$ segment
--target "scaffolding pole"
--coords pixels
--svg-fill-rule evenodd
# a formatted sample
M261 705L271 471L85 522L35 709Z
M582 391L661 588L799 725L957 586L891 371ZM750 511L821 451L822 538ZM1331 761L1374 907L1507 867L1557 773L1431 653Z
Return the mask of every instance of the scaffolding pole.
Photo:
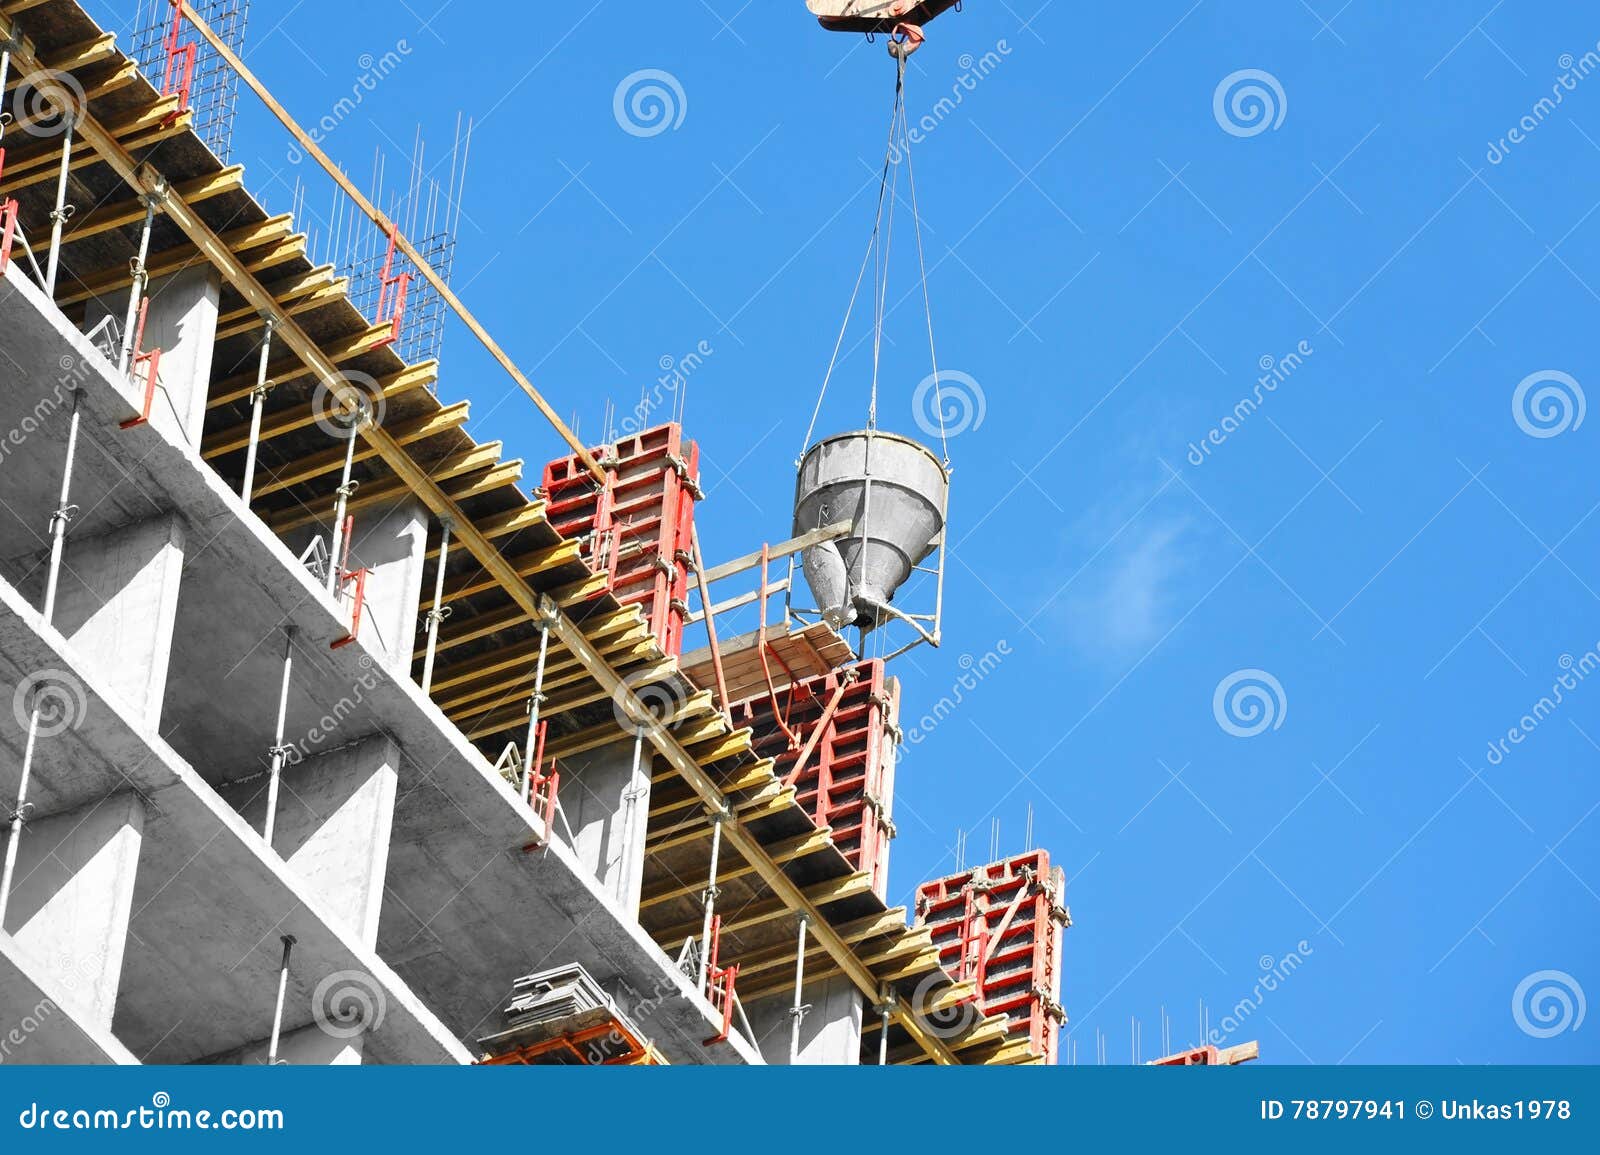
M256 385L251 392L251 425L240 495L247 508L251 502L265 401L270 388L267 378L270 352L276 320L272 315L263 315L264 331L260 352Z
M722 830L725 814L716 811L712 816L712 836L707 887L704 893L702 934L697 987L704 992L708 980L710 943L716 898L719 893L717 883Z
M341 554L344 547L345 528L344 524L350 496L354 493L355 487L352 477L357 433L363 416L359 408L351 417L346 453L341 476L341 482L336 492L335 510L326 583L328 592L337 599L343 567Z
M533 690L530 699L530 719L527 743L524 758L524 769L521 793L524 801L531 804L533 775L536 768L534 764L534 742L540 719L540 709L544 696L542 688L546 667L550 629L546 624L541 630L539 654L537 658ZM443 559L441 554L441 577Z
M268 1065L278 1065L278 1056L285 1006L287 986L292 949L296 942L295 936L285 934L281 939L283 947L274 1017L268 1052Z
M274 742L270 752L270 766L268 792L263 832L263 839L270 848L273 844L276 815L282 774L289 749L284 743L289 692L293 665L293 642L295 630L293 626L286 628L285 637L284 658L277 712Z
M157 199L149 196L143 198L145 211L137 254L131 265L132 282L122 335L119 360L119 372L125 376L129 373L133 355L139 351L134 348L136 320L148 282L147 263Z
M803 1002L803 990L806 948L809 924L807 916L802 914L798 921L798 934L795 979L793 1003L790 1013L792 1019L789 1058L790 1065L795 1065L798 1061L801 1039L802 1022L808 1008Z
M445 516L441 521L441 540L432 608L427 615L427 640L421 688L424 695L429 694L434 671L439 628L449 612L443 603L445 587L445 579L453 520ZM543 654L549 631L545 631L541 644L541 662L536 679L542 682ZM536 719L538 711L536 702L533 711Z
M78 389L74 388L59 506L50 519L51 547L42 617L47 625L52 623L64 550L66 528L77 509L69 503L80 421ZM22 834L28 808L28 795L42 709L40 698L36 696L32 705L15 806L12 813L3 866L0 870L0 930L3 926L12 889Z
M74 110L68 106L63 113L63 148L54 209L51 214L52 225L50 248L48 253L45 289L46 294L53 299L59 266L60 249L64 225L71 213L66 203L73 139Z

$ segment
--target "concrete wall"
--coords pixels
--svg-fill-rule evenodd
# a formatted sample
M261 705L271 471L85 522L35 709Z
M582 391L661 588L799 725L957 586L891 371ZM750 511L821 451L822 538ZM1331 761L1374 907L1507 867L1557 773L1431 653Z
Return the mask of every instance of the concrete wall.
M5 929L23 952L63 979L73 994L77 1012L96 1025L109 1029L115 1009L143 835L145 810L141 798L128 791L70 812L26 824L19 846L15 886L8 905Z
M841 974L804 985L802 999L808 1008L802 1020L798 1065L859 1065L862 1030L863 1000L855 986ZM783 1065L790 1062L793 995L789 993L751 1002L745 1009L763 1056L768 1064Z
M283 770L274 835L274 849L363 944L376 946L393 823L400 752L388 738L378 736L308 759ZM268 793L258 778L247 784L254 796L240 807L240 813L256 830L263 830Z
M220 301L221 275L208 264L196 264L179 272L151 281L146 291L149 307L143 338L144 349L162 349L158 378L159 385L150 416L150 422L198 452L211 372ZM85 330L90 329L109 313L120 328L125 318L128 300L126 291L106 298L91 299L86 307ZM136 398L130 389L130 401L142 406L142 391Z
M60 579L54 625L103 676L106 684L140 716L156 723L160 719L170 659L185 546L185 528L176 516L166 515L87 538L73 536L69 529Z
M422 605L422 583L430 516L425 506L413 498L360 511L355 514L353 539L350 544L350 569L368 569L359 636L362 645L397 677L409 677L411 658L417 643ZM322 521L287 534L284 541L297 555L318 535L330 544L338 475L327 477L326 514ZM352 613L353 584L339 598L341 616L348 622Z
M636 743L632 738L560 761L562 772L559 797L566 824L556 819L557 836L565 839L568 824L575 839L574 851L623 910L636 915L642 886L652 755L647 745L636 772L634 765Z

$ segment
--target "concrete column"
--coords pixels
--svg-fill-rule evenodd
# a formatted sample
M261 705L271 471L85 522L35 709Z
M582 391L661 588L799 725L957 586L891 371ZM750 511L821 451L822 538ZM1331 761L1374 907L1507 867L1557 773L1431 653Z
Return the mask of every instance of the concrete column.
M644 745L637 775L633 768L635 741L630 739L561 760L560 804L574 837L577 857L589 868L626 914L637 913L642 884L653 750L647 741ZM558 817L557 830L563 838L567 830Z
M144 804L131 791L111 797L70 812L27 823L20 845L15 885L4 928L21 950L44 966L76 1001L79 1011L98 1026L109 1029L113 1020L128 930L144 824Z
M367 946L376 946L395 806L399 751L390 739L380 736L296 762L284 770L274 837L275 849L335 919L340 919ZM256 796L241 808L241 815L258 831L263 828L267 793L260 779L245 784Z
M350 570L368 569L359 639L364 648L398 677L409 677L421 610L423 570L430 516L421 502L408 498L402 502L356 511L350 553ZM328 525L313 525L287 537L286 542L297 554L318 534L331 541ZM331 524L337 475L328 478L327 523ZM354 586L340 600L341 611L348 626Z
M279 1038L278 1063L288 1065L359 1065L363 1062L364 1034L346 1038L342 1028L335 1028L335 1034L318 1025L314 1024L284 1034ZM211 1057L200 1062L218 1065L265 1065L270 1052L270 1040L261 1040L225 1054Z
M151 413L151 424L178 441L198 450L202 431L218 321L221 283L220 275L209 263L201 262L179 272L151 281L146 295L150 305L144 332L144 349L161 348L159 387ZM124 319L128 299L125 291L109 297L91 299L87 304L85 328L90 329L109 313L116 317L119 328ZM130 400L142 405L142 395L136 399L130 392Z
M68 534L54 623L105 685L144 721L158 725L167 681L185 544L183 522L169 514L85 539Z
M859 1065L863 1012L862 996L853 983L840 974L823 980L806 983L802 988L802 1002L810 1006L802 1021L798 1065ZM764 1059L772 1065L787 1065L790 1061L793 995L789 992L748 1003L745 1009Z

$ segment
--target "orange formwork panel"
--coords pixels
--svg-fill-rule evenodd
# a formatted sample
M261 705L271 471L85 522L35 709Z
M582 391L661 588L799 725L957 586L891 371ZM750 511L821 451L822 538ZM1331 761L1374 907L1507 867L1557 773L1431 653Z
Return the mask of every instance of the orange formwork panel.
M1026 1038L1030 1052L1045 1063L1056 1063L1059 1028L1066 1018L1060 1002L1061 984L1060 931L1070 925L1070 916L1061 901L1065 883L1060 868L1051 868L1047 851L1036 850L920 885L917 892L915 925L929 927L943 967L958 981L971 981L977 989L978 1008L985 1016L1003 1014L1010 1020L1010 1036Z
M664 653L680 655L690 576L694 506L700 495L697 443L684 440L680 425L672 422L622 439L613 444L595 447L593 454L606 474L604 483L598 482L577 455L556 459L544 468L542 489L548 499L548 522L567 539L581 542L591 569L608 574L610 591L625 605L640 605Z
M873 891L882 899L887 893L889 843L893 837L892 808L898 727L899 683L886 674L884 661L873 659L796 682L774 692L764 692L731 706L734 727L752 729L755 754L775 759L775 776L795 786L797 803L809 813L818 827L831 827L835 843L856 870L871 874Z

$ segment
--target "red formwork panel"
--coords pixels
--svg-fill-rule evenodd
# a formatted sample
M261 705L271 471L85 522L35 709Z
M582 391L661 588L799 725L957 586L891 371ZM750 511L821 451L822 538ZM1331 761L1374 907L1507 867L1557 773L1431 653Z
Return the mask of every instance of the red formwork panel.
M581 542L592 569L609 574L611 590L624 605L640 605L664 653L680 655L690 578L694 506L700 495L697 443L683 439L681 426L672 422L592 450L607 478L601 484L575 455L555 460L545 467L542 488L548 500L548 520L564 537Z
M1046 850L1036 850L920 885L916 902L916 925L929 927L943 967L956 979L975 983L981 1012L1008 1016L1012 1036L1025 1038L1032 1053L1047 1064L1056 1062L1059 1028L1066 1018L1061 1006L1060 933L1071 921L1061 901L1065 878L1059 868L1052 870Z
M894 835L892 813L899 702L899 682L886 674L883 660L870 660L803 680L774 693L763 693L732 706L734 726L751 728L756 754L775 759L775 773L781 781L789 778L809 746L810 752L794 781L798 802L820 827L831 827L834 842L856 870L871 874L873 889L881 899L887 895L889 844ZM823 716L837 695L839 703L823 723Z

